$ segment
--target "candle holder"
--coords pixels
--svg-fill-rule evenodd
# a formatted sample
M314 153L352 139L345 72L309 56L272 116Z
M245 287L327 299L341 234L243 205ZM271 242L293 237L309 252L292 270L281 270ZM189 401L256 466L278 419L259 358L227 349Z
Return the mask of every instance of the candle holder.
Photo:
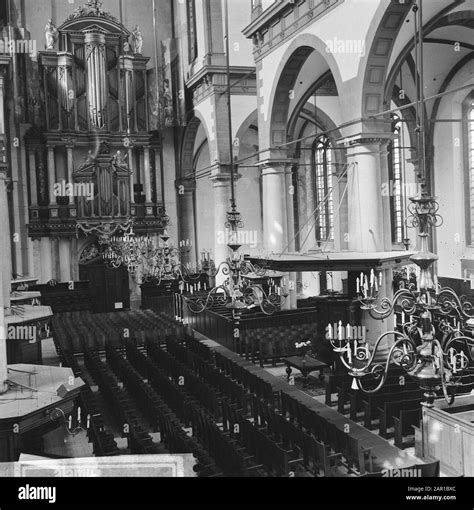
M386 297L379 299L379 292L381 285L381 274L378 282L373 269L369 276L362 274L357 280L357 291L361 309L367 311L372 318L382 320L390 316L396 308L402 315L402 322L398 330L389 331L379 336L371 350L367 344L362 351L358 343L341 337L331 339L332 346L353 379L353 387L368 393L374 393L380 390L387 378L389 367L392 363L401 367L415 380L424 391L424 405L431 407L438 392L442 391L448 405L452 405L463 374L473 364L474 340L462 334L466 321L474 317L473 304L468 298L460 297L450 288L440 288L436 277L432 277L432 266L438 257L428 250L428 237L430 229L442 223L435 198L423 193L420 197L411 198L412 226L419 228L420 250L410 258L417 267L417 285L399 289L391 300ZM375 361L380 354L380 344L391 340L391 347L385 362ZM368 376L377 381L376 387L371 389L364 387L364 379ZM407 315L410 320L405 322Z

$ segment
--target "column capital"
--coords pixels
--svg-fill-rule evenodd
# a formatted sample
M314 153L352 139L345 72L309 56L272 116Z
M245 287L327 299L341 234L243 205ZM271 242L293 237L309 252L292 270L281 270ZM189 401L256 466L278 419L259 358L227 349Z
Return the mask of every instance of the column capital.
M218 163L211 168L211 174L209 180L213 181L214 186L223 186L230 185L231 177L230 164L224 164ZM241 174L236 173L238 169L237 164L234 167L234 181L236 182L241 176Z
M262 176L269 175L282 174L286 174L291 167L296 164L296 160L289 158L284 159L268 159L257 161L256 165L260 167Z
M338 144L348 148L353 147L357 147L371 145L388 145L395 137L395 135L391 133L358 133L358 134L347 136L337 140Z

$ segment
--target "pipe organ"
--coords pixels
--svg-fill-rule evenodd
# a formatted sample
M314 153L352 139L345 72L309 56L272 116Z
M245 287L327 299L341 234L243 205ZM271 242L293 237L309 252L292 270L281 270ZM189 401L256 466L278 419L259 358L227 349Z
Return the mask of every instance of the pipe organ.
M151 110L148 92L149 58L133 51L128 41L132 34L112 15L93 6L94 2L88 2L86 6L76 9L57 30L58 34L54 47L38 53L38 70L44 107L39 121L34 123L25 136L29 181L29 209L30 213L29 234L34 240L49 237L76 237L77 222L89 225L114 222L123 224L133 218L135 232L161 233L167 222L162 196L156 191L162 180L161 155L161 140L158 132L149 131Z

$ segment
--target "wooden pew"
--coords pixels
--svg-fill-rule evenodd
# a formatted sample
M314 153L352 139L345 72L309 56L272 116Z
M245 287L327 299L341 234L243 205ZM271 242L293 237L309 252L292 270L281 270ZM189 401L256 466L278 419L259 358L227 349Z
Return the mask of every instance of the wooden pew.
M408 442L403 441L404 436L411 435L415 436L413 426L419 427L422 415L422 411L420 407L419 409L401 410L399 416L394 418L394 443L398 448L403 449L412 446L414 443L414 438Z
M424 395L421 389L417 389L410 391L405 391L393 393L371 394L365 394L363 398L364 418L364 426L369 429L372 428L372 421L374 417L376 409L386 402L390 401L409 400L420 398Z
M383 404L383 407L378 407L379 419L379 435L385 438L389 438L388 429L392 427L394 423L394 418L399 417L401 411L406 410L421 409L421 398L417 398L412 400L390 401Z

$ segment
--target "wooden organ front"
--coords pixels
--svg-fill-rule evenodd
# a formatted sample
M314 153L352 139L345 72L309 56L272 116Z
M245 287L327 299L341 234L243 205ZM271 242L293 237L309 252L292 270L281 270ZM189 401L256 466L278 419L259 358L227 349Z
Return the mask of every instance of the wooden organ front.
M76 235L76 222L92 224L114 221L122 223L133 217L135 232L159 233L166 225L167 218L163 206L161 140L157 131L149 131L150 113L148 92L149 58L133 51L128 42L131 33L110 14L86 5L73 13L58 29L57 48L38 52L38 69L41 97L44 104L40 118L25 135L30 179L30 217L29 232L31 237Z

